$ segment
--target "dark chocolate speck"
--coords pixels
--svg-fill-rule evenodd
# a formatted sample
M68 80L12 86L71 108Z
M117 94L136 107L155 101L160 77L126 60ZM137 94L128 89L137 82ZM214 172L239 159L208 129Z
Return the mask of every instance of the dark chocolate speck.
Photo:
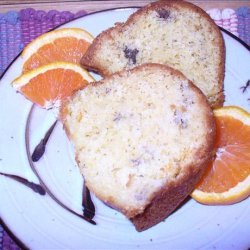
M137 159L132 159L131 162L132 162L134 167L137 166L139 166L141 164L141 160L139 158Z
M121 120L123 116L122 115L121 113L117 112L115 112L113 121L116 121L114 122Z
M107 94L111 91L111 88L106 88L105 91L106 95Z
M165 19L165 20L169 18L170 14L170 11L165 9L160 9L156 10L157 13L159 18Z
M139 51L138 49L129 49L126 45L124 50L123 50L125 57L125 58L129 59L129 62L133 62L131 63L136 64L136 57Z

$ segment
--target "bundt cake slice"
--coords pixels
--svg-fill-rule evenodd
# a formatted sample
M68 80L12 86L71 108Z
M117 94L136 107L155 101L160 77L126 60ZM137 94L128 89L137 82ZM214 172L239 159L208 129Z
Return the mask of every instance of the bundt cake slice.
M224 100L223 89L225 55L224 43L221 32L214 22L205 11L190 3L182 1L159 1L148 5L140 9L130 16L125 23L119 23L115 26L101 33L94 41L82 59L81 62L84 67L97 71L104 76L114 73L123 69L129 69L144 63L159 63L168 65L179 70L196 85L198 86L207 97L211 106L214 108L222 105Z
M160 222L173 212L176 208L191 192L204 171L213 154L213 147L215 136L215 125L212 111L203 93L189 80L180 72L164 65L156 64L144 64L129 70L124 70L109 76L101 81L89 85L84 89L78 91L61 106L60 116L68 136L74 145L76 157L80 170L84 177L88 188L99 198L114 208L120 211L132 221L138 231L144 230Z

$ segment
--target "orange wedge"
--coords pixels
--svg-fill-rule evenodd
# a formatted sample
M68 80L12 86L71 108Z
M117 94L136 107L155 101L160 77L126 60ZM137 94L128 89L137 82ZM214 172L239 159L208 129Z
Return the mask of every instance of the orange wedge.
M20 92L28 99L44 108L50 108L59 105L61 101L67 97L71 96L73 92L77 90L85 87L89 82L93 82L94 80L90 74L85 70L76 64L64 62L55 62L38 68L28 72L22 75L18 78L14 80L12 84L15 89Z
M250 114L238 107L230 106L214 110L214 113L216 121L217 132L216 145L217 152L213 162L191 195L195 200L201 203L211 205L215 205L234 204L247 198L250 194Z
M82 29L74 28L65 28L46 33L40 36L31 42L24 50L22 54L23 60L23 73L46 64L58 61L62 61L76 63L80 63L80 60L94 39L92 35L86 31Z

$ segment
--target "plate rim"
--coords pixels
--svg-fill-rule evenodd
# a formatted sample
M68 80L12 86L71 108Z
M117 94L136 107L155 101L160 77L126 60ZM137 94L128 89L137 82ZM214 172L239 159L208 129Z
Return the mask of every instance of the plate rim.
M110 8L88 13L82 16L74 18L66 22L56 26L46 32L42 33L44 34L50 32L59 28L64 25L79 19L94 15L101 13L112 11L120 11L132 9L138 9L142 7L143 6L130 6L128 7L122 7ZM12 239L17 245L19 247L22 249L29 249L29 248L16 234L11 231L7 224L1 216L0 219L0 225L9 235ZM238 37L225 29L217 25L221 31L225 33L235 40L241 45L247 49L249 53L250 51L250 47L248 44ZM0 77L0 81L2 80L10 68L21 55L24 49L24 47L9 64Z

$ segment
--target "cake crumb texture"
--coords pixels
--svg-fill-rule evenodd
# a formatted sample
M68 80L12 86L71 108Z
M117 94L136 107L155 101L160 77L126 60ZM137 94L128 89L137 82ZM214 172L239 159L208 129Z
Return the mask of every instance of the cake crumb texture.
M67 133L74 146L78 165L88 187L95 195L106 203L120 211L133 221L139 231L144 230L159 222L169 215L184 198L191 192L212 156L215 130L213 114L206 98L198 88L180 72L166 66L158 64L145 64L135 68L114 74L79 91L63 105L60 115ZM156 213L158 205L161 211ZM146 217L143 220L143 213Z

